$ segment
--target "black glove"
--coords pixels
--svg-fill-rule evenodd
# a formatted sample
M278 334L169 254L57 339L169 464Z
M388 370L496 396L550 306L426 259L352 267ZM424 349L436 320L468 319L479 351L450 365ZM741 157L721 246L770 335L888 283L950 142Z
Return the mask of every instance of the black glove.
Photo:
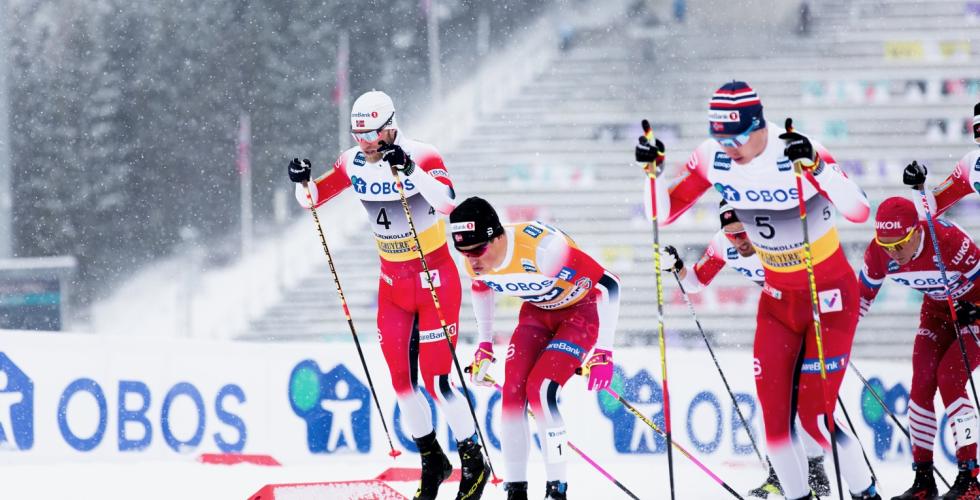
M972 303L963 301L959 301L954 304L958 322L961 327L965 327L980 322L980 307Z
M655 142L652 146L645 136L640 136L638 140L638 144L635 148L635 158L637 162L643 163L645 172L649 175L649 165L652 164L656 165L656 175L658 176L662 173L665 157L665 147L661 140L655 138Z
M416 165L409 155L405 152L401 146L394 144L389 144L382 141L378 150L382 155L382 160L386 162L392 167L396 169L406 176L411 175Z
M817 164L817 156L812 144L808 138L794 131L792 124L792 118L787 118L785 124L786 132L778 136L787 143L783 153L790 161L801 166L801 168L808 169L813 169Z
M914 161L906 166L903 172L903 183L906 185L916 189L920 186L924 185L928 171L924 164L921 165Z
M684 263L676 249L672 245L668 245L663 248L661 267L664 271L680 272L684 267ZM673 261L672 266L670 260L672 259Z
M300 160L295 158L288 164L288 173L290 181L297 183L309 182L311 178L311 163L309 159Z

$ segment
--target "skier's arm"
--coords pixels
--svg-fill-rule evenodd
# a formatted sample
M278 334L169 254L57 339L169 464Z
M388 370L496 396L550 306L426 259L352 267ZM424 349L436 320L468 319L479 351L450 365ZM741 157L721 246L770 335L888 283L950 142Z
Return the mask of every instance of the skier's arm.
M952 173L940 184L931 190L931 194L936 201L930 200L930 208L934 208L933 216L939 216L961 199L971 193L980 193L980 185L975 190L970 181L971 169L980 168L980 151L974 150L963 156L956 164Z
M726 261L723 255L724 249L720 243L720 239L725 237L720 230L712 240L706 250L702 257L693 267L693 272L687 272L682 281L687 292L694 293L698 293L710 284L717 275L726 265Z
M883 256L883 252L880 248L876 248L877 244L873 240L866 250L864 258L864 264L862 269L859 274L860 302L860 308L859 317L863 318L866 314L879 291L887 272L887 263Z
M300 205L305 208L310 208L311 205L320 206L336 196L347 188L351 186L350 179L345 170L345 154L339 158L327 172L307 184L309 188L309 194L303 184L297 183L295 189L295 196Z
M837 209L847 220L857 223L865 222L870 214L870 204L867 196L859 186L847 176L830 153L820 144L814 141L813 146L818 155L818 164L813 170L807 172L807 177L823 196L832 202Z
M471 293L472 305L477 325L478 342L492 342L493 324L495 305L493 291L485 284L482 281L474 279L471 286Z
M668 178L664 175L658 176L656 180L648 179L644 181L644 208L648 218L652 218L653 196L654 191L651 187L655 184L658 224L668 225L685 212L698 200L711 185L707 178L707 165L704 159L706 152L706 144L702 144L699 148L692 153L680 174L672 178Z
M947 273L959 272L967 280L976 283L980 280L980 249L969 234L956 224L945 219L937 219L935 227L937 232L937 238L940 243L940 251L947 269Z
M595 348L612 352L620 307L620 283L618 277L609 272L605 271L600 278L596 287L601 293L597 306L599 321L599 330Z
M666 183L658 182L658 198L661 190L665 191L669 204L666 211L667 215L663 220L664 225L670 224L689 209L712 185L707 178L707 172L708 164L706 158L707 152L707 142L701 145L690 155L680 175L670 180Z
M453 185L439 152L427 150L417 154L418 158L413 158L417 166L407 178L417 187L424 198L436 211L448 215L455 207L456 203Z

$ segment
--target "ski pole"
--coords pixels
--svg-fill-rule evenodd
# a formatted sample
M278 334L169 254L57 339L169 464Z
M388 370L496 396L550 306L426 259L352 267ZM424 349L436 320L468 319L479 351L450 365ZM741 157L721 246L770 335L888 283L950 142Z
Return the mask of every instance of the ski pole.
M763 467L768 469L771 465L767 458L764 459L757 444L751 429L729 384L710 343L699 321L692 303L678 275L677 271L672 271L681 292L683 298L686 303L719 374L732 401L735 409L748 435L753 448Z
M398 172L394 166L389 166L399 192L401 202L415 245L416 250L426 278L426 282L446 341L463 390L463 395L468 405L475 428L487 457L487 464L493 478L491 482L496 485L503 481L496 476L490 457L490 452L488 448L472 402L469 397L469 392L462 369L455 351L455 346L451 340L447 324L441 309L437 293L434 286L431 273L427 265L424 253L405 193L405 189Z
M833 458L838 489L840 498L845 498L843 490L833 414L831 410L833 403L833 399L828 398L827 385L827 376L824 352L815 275L808 232L806 204L804 197L802 178L802 162L796 161L793 165L798 196L800 217L803 235L803 256L806 267L810 292L815 340L817 348L820 369L821 385L825 404L826 420L831 440ZM787 118L785 124L786 131L790 133L794 132L791 118Z
M675 441L667 441L671 447L675 448L702 470L702 471L735 497L744 500L735 490L683 447ZM667 435L665 431L644 415L611 387L607 387L602 389L612 396L631 413L642 422L666 439ZM576 375L582 375L586 372L581 367L576 369Z
M880 484L868 456L849 415L839 394L838 395L837 399L840 408L852 433L860 448L865 461L870 471L875 484Z
M872 387L867 379L863 376L854 363L851 360L849 363L852 371L857 375L864 385L892 420L895 426L899 428L904 434L907 439L911 442L911 436L907 428L903 425L900 422L893 412L888 408L886 404L877 393L877 391ZM950 485L935 466L933 470L936 475L945 485L948 489Z
M735 490L698 460L694 456L675 441L669 441L670 445L675 448L690 460L709 476L730 493L737 498L741 499L744 498L735 491ZM615 398L635 416L642 421L656 432L666 438L667 434L663 431L651 420L646 417L614 390L610 387L602 389Z
M640 498L631 491L608 472L587 455L569 440L565 443L584 460L606 478L612 482L626 494L636 500ZM489 375L485 375L484 380L492 383L495 389L502 392L503 388ZM527 407L527 412L533 420L535 414ZM472 372L470 367L466 367L464 370L467 374Z
M373 398L387 438L390 449L389 456L395 458L402 453L394 448L392 439L380 405L370 373L359 340L339 278L319 219L308 182L303 184L311 203L310 209L323 249L328 261L329 268L333 278L346 320L348 324Z
M656 185L657 175L657 161L645 165L651 188L653 248L657 295L659 350L661 367L663 399L665 422L665 438L668 444L667 451L669 482L671 499L675 499L673 459L672 455L671 418L668 384L663 305L663 287L662 272L660 268L659 232ZM646 141L656 148L654 135L649 120L643 119L641 124Z

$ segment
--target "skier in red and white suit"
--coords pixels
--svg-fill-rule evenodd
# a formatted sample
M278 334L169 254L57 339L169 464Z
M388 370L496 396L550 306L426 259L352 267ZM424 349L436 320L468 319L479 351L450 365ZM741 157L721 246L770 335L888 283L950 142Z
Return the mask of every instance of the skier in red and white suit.
M937 427L934 399L938 387L953 431L960 474L944 499L980 498L980 487L975 478L977 470L977 418L973 403L966 393L968 375L956 335L963 334L971 369L980 364L980 350L972 334L977 333L976 304L980 303L980 250L969 235L953 224L942 219L935 220L936 234L959 319L966 329L954 324L936 258L933 241L925 221L920 220L913 202L900 196L885 199L879 207L875 218L876 238L868 245L864 258L864 267L860 273L861 315L865 315L886 277L923 293L919 328L915 338L912 357L913 374L908 412L911 437L915 483L898 500L936 498L937 488L933 474L933 449Z
M502 225L493 207L482 198L472 197L461 203L450 216L454 246L465 256L467 271L472 280L472 298L480 342L472 364L472 381L482 385L493 356L492 336L495 292L524 300L516 328L508 346L502 395L501 443L505 460L508 500L527 500L527 463L531 442L526 410L529 405L535 417L546 468L546 499L565 500L567 488L566 455L568 451L565 425L558 404L561 388L593 351L585 366L589 369L589 390L599 390L609 386L613 376L613 342L619 307L619 279L577 247L572 239L556 228L538 221Z
M350 187L362 203L374 232L381 265L378 298L377 326L381 345L405 424L419 448L423 463L422 482L415 498L435 498L439 485L451 473L451 464L438 445L428 403L419 391L419 371L425 387L444 414L459 443L463 472L459 498L479 498L487 478L484 462L467 402L451 380L452 354L443 332L390 165L399 170L412 216L452 342L456 344L461 293L459 274L447 246L445 222L440 214L449 214L456 205L453 185L439 152L431 145L408 139L398 129L392 100L384 92L372 91L361 95L352 105L351 118L352 135L358 145L345 151L325 174L308 183L310 175L308 161L290 163L290 178L296 183L296 198L303 207L320 206Z
M980 194L980 149L973 149L961 157L956 164L952 173L940 184L927 193L933 216L937 216L943 213L958 201L971 193ZM905 168L903 175L903 182L907 185L916 189L925 183L927 171L926 166L913 162ZM974 108L973 129L974 141L980 145L980 102Z
M797 411L804 430L827 450L830 446L827 418L836 406L836 398L846 367L857 322L859 300L857 280L840 245L835 222L837 211L852 222L865 222L871 210L866 195L841 169L823 146L799 134L767 126L757 94L746 83L734 81L720 88L711 99L709 114L711 139L704 141L689 158L681 175L669 182L657 182L658 214L665 214L665 225L673 222L712 186L735 208L765 269L765 291L759 303L754 349L757 392L763 410L769 454L787 498L809 498L806 463L800 444L791 431ZM840 426L836 426L842 473L854 499L880 498L855 441ZM826 388L821 380L799 207L800 195L805 200L811 252L815 272L827 375ZM661 144L649 144L643 137L636 149L636 160L647 163L662 158ZM793 162L805 165L803 193L797 191Z
M668 244L662 252L661 265L664 271L677 273L686 293L698 293L708 286L722 269L729 267L759 286L764 287L765 269L755 252L744 226L739 219L732 206L722 199L719 209L721 228L712 239L704 253L691 270L688 270L676 249ZM808 484L815 495L821 496L831 495L830 483L824 467L824 449L805 432L800 436L808 463ZM753 497L766 498L771 494L783 495L782 489L774 469L770 466L768 476L762 485L748 492Z

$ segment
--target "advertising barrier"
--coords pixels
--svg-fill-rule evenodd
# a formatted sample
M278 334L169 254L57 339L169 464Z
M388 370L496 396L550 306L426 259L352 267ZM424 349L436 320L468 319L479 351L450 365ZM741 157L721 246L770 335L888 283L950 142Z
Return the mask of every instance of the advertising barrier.
M163 340L80 335L3 332L0 347L0 451L1 462L123 460L134 458L188 460L206 453L268 454L284 464L316 460L387 459L387 441L354 347L349 343L293 343L273 344ZM667 346L674 438L706 463L748 464L758 459L706 350L672 348ZM570 439L594 458L632 460L665 453L665 441L608 395L586 391L586 381L580 377L570 381L560 396ZM910 462L908 442L853 372L846 376L841 397L871 458L877 461ZM613 389L656 422L663 423L659 360L656 347L617 349ZM905 423L911 374L908 361L854 361L892 411ZM761 437L761 413L755 394L752 353L745 351L718 351L718 357L753 432ZM377 343L364 341L365 352L396 447L412 453L417 451L403 424ZM500 395L495 390L469 385L488 444L500 452ZM936 448L938 461L954 463L952 435L943 421ZM440 441L456 450L443 417L433 410ZM467 363L473 350L469 345L459 348L462 363ZM490 371L502 380L502 361Z

